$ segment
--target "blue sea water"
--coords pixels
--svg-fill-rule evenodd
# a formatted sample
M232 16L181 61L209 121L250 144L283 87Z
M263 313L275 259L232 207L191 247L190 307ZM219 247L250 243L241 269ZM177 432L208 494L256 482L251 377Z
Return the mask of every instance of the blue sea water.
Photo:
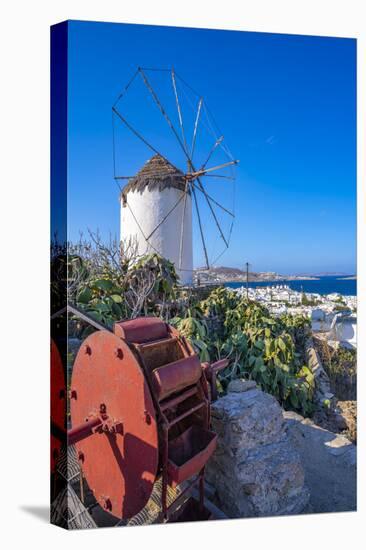
M316 293L324 295L336 292L343 295L354 296L357 294L357 279L349 280L343 279L333 276L323 276L315 280L293 280L288 281L286 280L270 282L269 281L263 282L249 282L249 287L265 287L280 284L286 284L292 289L298 291L302 291L310 293ZM245 285L245 283L231 282L233 283L226 283L225 286L233 288L238 288Z

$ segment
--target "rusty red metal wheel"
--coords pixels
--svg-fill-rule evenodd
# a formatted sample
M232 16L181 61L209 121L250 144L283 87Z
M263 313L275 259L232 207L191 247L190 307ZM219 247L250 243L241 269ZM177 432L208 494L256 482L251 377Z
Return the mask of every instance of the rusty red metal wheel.
M55 342L51 339L51 372L50 376L51 386L51 435L50 448L51 454L50 458L51 468L51 472L54 473L60 452L61 446L63 441L66 441L65 425L66 413L66 388L65 373L61 357Z
M85 477L99 504L112 515L121 519L131 518L143 508L151 495L158 468L158 435L155 410L150 392L146 380L137 360L125 342L108 331L99 331L88 337L81 347L74 363L70 396L70 405L72 428L81 425L88 419L94 424L93 433L75 444ZM95 420L99 418L103 419L103 426Z

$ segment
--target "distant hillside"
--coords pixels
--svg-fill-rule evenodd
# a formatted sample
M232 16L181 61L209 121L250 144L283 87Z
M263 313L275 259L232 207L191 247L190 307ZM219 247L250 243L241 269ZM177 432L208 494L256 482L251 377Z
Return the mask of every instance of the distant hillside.
M243 282L246 282L246 271L238 268L222 266L213 267L208 270L204 268L197 268L194 272L195 279L199 278L202 284L207 283ZM316 277L305 276L283 275L278 274L275 272L249 272L249 276L248 278L249 282L277 281L303 279L316 279Z
M318 277L330 276L333 277L346 277L353 276L353 274L342 272L318 272L314 273L311 273L311 276ZM299 276L302 276L304 274L299 274Z

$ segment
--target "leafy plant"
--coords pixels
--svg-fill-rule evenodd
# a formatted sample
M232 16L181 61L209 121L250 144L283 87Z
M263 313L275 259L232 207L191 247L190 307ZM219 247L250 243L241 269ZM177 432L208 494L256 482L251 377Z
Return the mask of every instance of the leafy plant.
M216 360L225 357L229 358L229 366L220 376L221 387L225 390L229 381L239 377L255 380L263 390L274 395L285 407L297 410L308 416L313 410L314 376L304 363L304 345L310 322L302 316L295 317L284 315L278 318L272 317L266 308L256 302L249 302L229 289L221 288L212 291L208 298L200 303L194 314L199 313L200 319L189 317L182 319L174 319L174 323L190 340L201 356ZM215 318L216 328L209 331L203 329L203 316L206 321Z
M173 264L157 254L152 254L137 258L130 257L117 260L115 247L110 250L106 245L101 245L99 252L90 253L90 246L85 244L78 249L85 252L85 258L69 253L67 257L67 268L69 288L68 300L83 310L94 319L100 323L110 328L114 322L123 319L136 317L140 315L159 315L168 317L171 304L175 299L178 280ZM80 336L80 323L74 323L71 328L75 328ZM82 332L83 336L89 333L91 329L87 327L86 332Z
M222 287L213 289L205 300L198 300L194 292L179 288L174 265L156 254L151 254L138 258L133 252L133 246L124 250L114 241L107 247L94 235L91 243L82 242L77 246L71 247L67 256L67 282L69 286L69 300L99 322L109 327L116 321L143 315L157 315L172 323L188 339L203 361L213 361L224 358L229 358L229 366L219 375L219 391L224 393L230 380L240 377L253 380L265 391L275 396L284 407L309 415L313 409L314 380L312 372L306 366L304 347L309 330L309 320L301 316L282 315L274 318L266 308L257 302L247 300L232 290ZM79 335L84 336L93 329L74 319L70 326Z

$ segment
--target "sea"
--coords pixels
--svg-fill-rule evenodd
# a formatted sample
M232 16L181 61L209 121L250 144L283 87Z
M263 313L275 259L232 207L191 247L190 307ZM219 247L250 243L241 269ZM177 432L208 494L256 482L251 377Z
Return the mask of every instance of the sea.
M284 279L280 281L251 282L247 283L249 287L265 287L283 284L288 285L292 290L309 293L315 293L323 295L334 293L338 293L347 296L357 296L357 279L345 279L335 276L322 276L314 280L288 280ZM229 282L224 285L231 288L238 288L246 285L246 283L240 282Z

